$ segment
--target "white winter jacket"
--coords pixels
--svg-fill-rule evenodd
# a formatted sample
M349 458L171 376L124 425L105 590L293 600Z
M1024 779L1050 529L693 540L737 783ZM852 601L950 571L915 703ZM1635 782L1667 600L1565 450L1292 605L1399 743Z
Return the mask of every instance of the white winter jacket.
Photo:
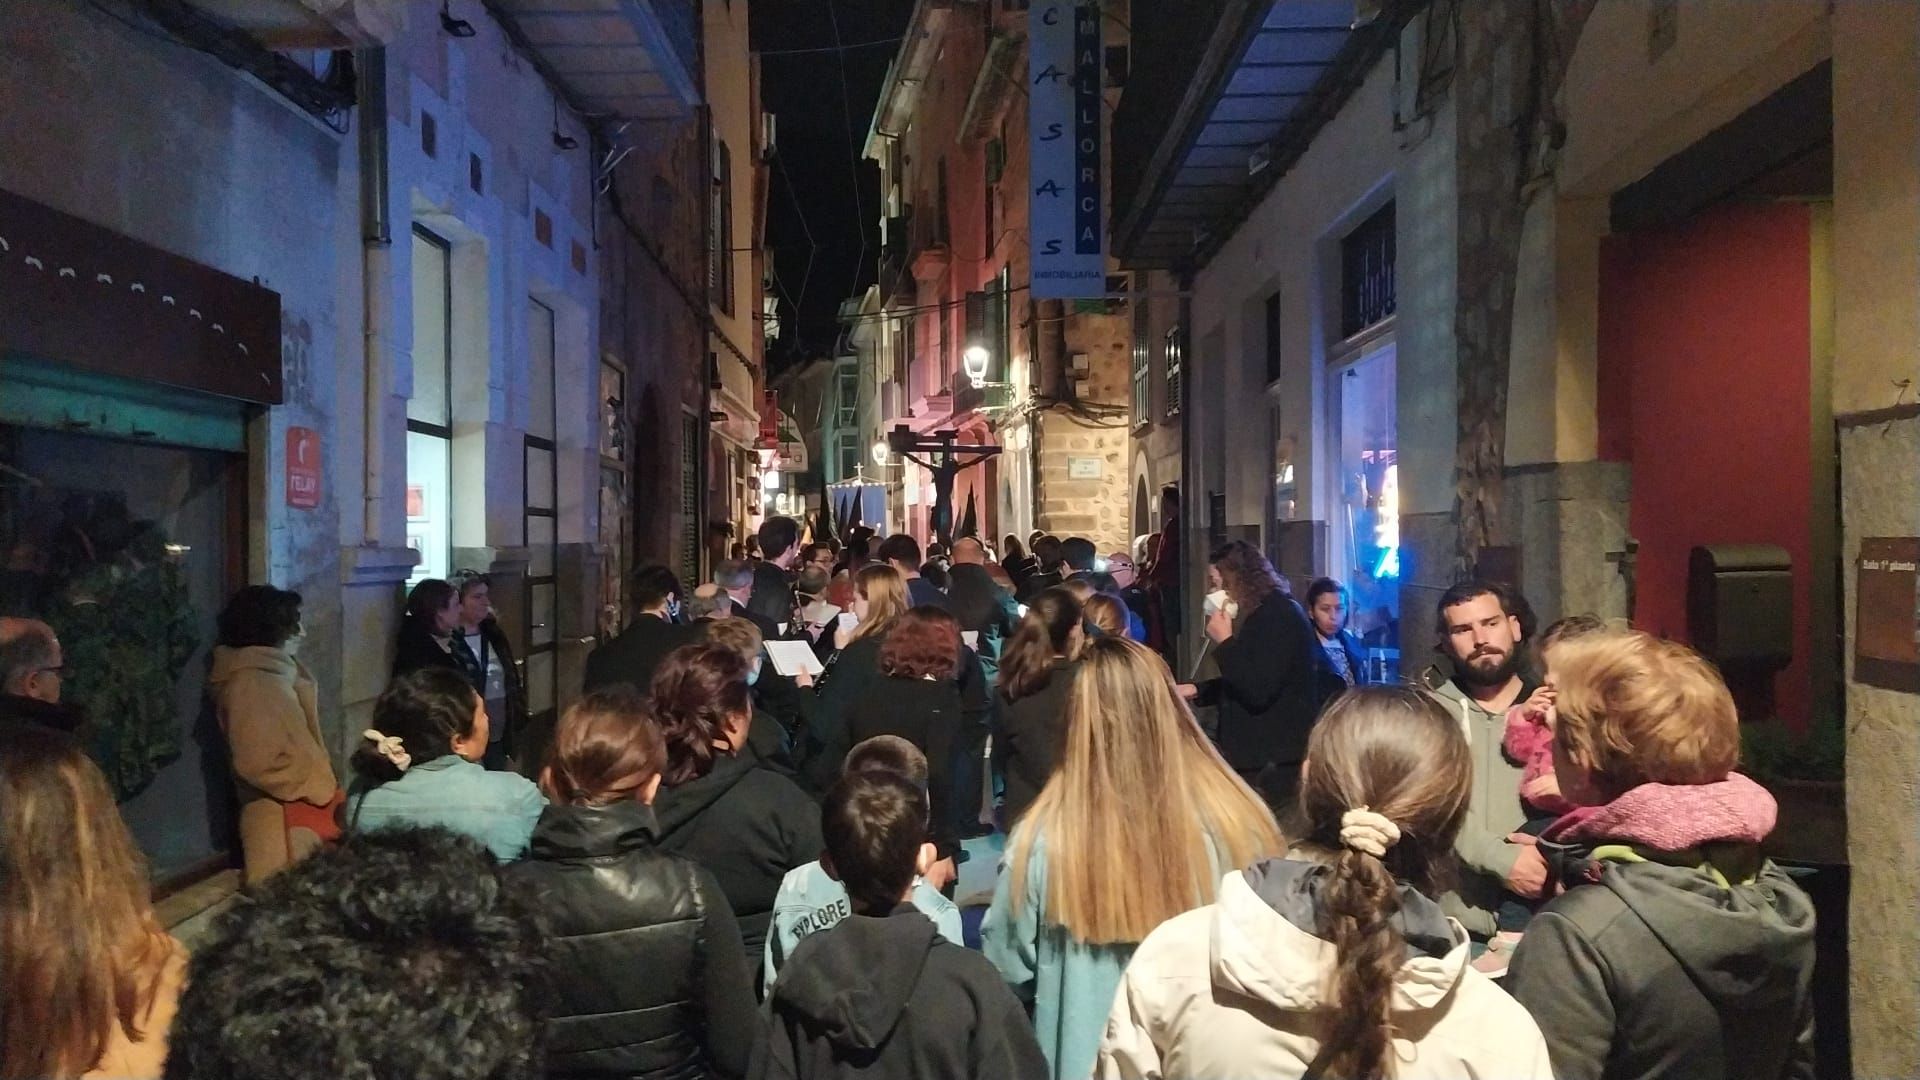
M1334 966L1335 946L1296 927L1250 886L1244 872L1225 877L1216 904L1180 915L1158 927L1135 952L1112 1007L1095 1074L1103 1080L1147 1078L1274 1080L1303 1077L1318 1051L1328 1018L1327 981ZM1529 1013L1470 964L1468 938L1458 922L1447 920L1455 946L1442 957L1414 954L1399 971L1392 998L1395 1032L1391 1047L1396 1080L1531 1080L1553 1080L1546 1045Z

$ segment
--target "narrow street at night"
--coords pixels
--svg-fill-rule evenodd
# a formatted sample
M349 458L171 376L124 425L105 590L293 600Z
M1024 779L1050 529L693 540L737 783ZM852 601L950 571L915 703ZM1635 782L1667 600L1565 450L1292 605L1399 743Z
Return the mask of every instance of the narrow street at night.
M1839 1080L1920 1077L1920 0L0 0L0 1080L1266 1079Z

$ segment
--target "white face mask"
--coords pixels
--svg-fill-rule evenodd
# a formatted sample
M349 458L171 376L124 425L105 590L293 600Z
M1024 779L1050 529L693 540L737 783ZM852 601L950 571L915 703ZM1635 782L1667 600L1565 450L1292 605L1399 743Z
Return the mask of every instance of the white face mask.
M290 656L297 655L304 642L305 632L303 624L296 628L295 633L282 644L282 650Z

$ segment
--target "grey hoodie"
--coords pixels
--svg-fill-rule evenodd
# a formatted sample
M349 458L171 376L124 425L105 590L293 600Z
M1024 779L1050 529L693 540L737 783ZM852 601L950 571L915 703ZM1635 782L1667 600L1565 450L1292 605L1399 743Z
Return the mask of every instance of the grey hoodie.
M1751 1080L1813 1077L1813 1019L1810 988L1814 958L1814 913L1808 897L1768 861L1748 880L1727 884L1707 867L1645 861L1623 848L1613 848L1606 859L1576 861L1573 886L1532 920L1507 975L1506 988L1533 1014L1546 1034L1557 1080Z
M1506 882L1524 849L1505 840L1526 822L1519 796L1523 767L1507 759L1503 747L1505 712L1491 713L1478 706L1450 679L1429 681L1430 688L1452 715L1459 719L1468 741L1473 763L1473 778L1468 813L1455 844L1461 863L1459 889L1443 898L1447 913L1460 921L1475 937L1488 938L1498 930L1496 914ZM1524 684L1518 700L1524 701L1532 688Z

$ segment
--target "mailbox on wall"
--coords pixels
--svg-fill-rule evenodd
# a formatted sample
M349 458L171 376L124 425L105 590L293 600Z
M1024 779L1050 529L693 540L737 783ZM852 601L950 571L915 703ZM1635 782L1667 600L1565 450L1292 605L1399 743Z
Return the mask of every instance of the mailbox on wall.
M1722 667L1771 670L1785 666L1792 658L1793 615L1791 558L1782 547L1762 544L1726 544L1693 547L1689 561L1687 618L1690 641L1699 652Z

